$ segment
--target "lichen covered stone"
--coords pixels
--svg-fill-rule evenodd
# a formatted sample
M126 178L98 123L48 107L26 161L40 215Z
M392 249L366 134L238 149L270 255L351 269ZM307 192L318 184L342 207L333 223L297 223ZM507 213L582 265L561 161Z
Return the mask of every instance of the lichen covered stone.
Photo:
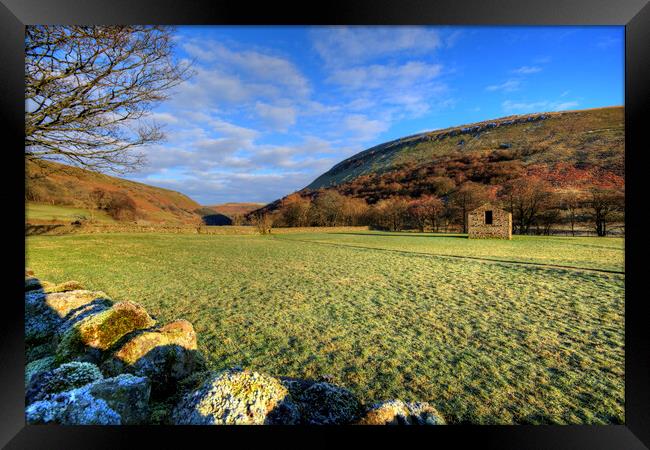
M24 327L25 335L25 342L30 346L46 342L51 341L57 329L63 322L61 318L53 311L49 309L45 303L46 295L41 291L30 291L25 294L25 323Z
M174 391L178 381L187 377L197 370L202 370L204 366L204 361L197 349L197 343L196 334L190 322L183 320L178 320L155 330L147 331L138 334L127 342L106 361L102 367L108 373L113 374L127 372L147 377L151 380L154 393L168 393Z
M125 425L132 425L143 424L147 422L150 414L149 407L149 402L151 390L151 385L149 379L145 377L139 377L128 374L121 374L116 377L105 379L89 385L88 391L93 397L104 400L110 408L119 414L121 419L121 423Z
M46 357L51 356L55 353L56 349L56 343L51 341L36 345L27 345L25 355L26 363L28 364L32 362Z
M101 359L104 353L108 350L127 334L137 330L149 328L155 325L155 321L151 318L144 308L131 302L120 302L108 309L85 318L76 323L65 332L57 348L56 357L57 362L75 360L82 360L97 361Z
M41 290L25 293L25 338L27 343L36 343L54 339L55 340L74 324L89 316L108 309L112 303L104 293L85 290L77 290L47 294Z
M30 404L26 409L26 421L31 424L42 424L53 423L65 425L124 425L145 423L148 419L149 383L146 378L124 374L117 377L101 380L76 389L50 395L43 399Z
M81 308L93 303L109 301L108 297L103 292L99 292L86 290L71 290L64 292L47 293L44 298L45 306L56 313L61 319L65 319L76 313Z
M94 397L88 393L86 388L79 389L53 395L46 400L37 401L29 405L25 411L25 418L27 423L32 424L90 425L121 425L120 415L109 407L106 401Z
M29 362L25 367L25 386L27 387L32 377L39 373L46 372L55 368L56 367L55 362L53 356L48 356Z
M358 423L360 425L443 425L446 423L443 417L433 406L426 402L406 403L399 400L392 400L372 405L367 412Z
M102 379L103 376L97 366L93 364L85 362L70 362L62 365L54 369L36 374L31 378L26 390L26 403L30 404L36 401L45 399L49 395L74 389Z
M319 425L342 424L347 424L356 420L360 415L362 411L362 406L358 399L348 390L332 384L324 382L317 382L304 390L300 399L300 404L303 421L307 424Z
M51 284L42 288L45 293L55 293L71 291L78 290L82 290L83 286L77 281L72 280L55 285Z
M53 293L84 289L80 282L72 280L57 284L56 284L43 280L41 280L26 273L25 282L25 291L38 291L46 293Z
M198 389L185 396L173 411L172 420L175 424L194 425L243 424L295 424L299 422L299 413L286 388L275 378L252 371L227 370L211 377Z

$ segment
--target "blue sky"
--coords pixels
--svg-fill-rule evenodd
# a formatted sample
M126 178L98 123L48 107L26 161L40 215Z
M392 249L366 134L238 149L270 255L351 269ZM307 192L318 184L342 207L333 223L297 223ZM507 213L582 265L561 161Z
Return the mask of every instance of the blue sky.
M624 103L624 27L246 27L190 26L176 29L176 58L192 61L196 75L176 88L169 99L155 108L151 118L165 128L166 142L144 148L149 163L138 172L128 175L129 179L180 191L204 205L237 201L269 202L300 189L341 160L376 144L415 133L515 114L620 105Z

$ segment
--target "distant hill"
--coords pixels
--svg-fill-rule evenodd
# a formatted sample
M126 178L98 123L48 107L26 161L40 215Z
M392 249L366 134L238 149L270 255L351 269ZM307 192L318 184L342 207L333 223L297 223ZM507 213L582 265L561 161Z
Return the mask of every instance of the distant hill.
M596 169L601 173L618 177L624 177L624 108L619 106L575 111L539 113L506 117L417 134L374 146L340 162L299 192L303 195L310 195L320 189L335 189L345 195L362 198L370 203L395 195L415 197L434 191L441 178L450 179L457 185L470 181L496 187L509 179L534 174L551 178L558 185L585 171ZM279 199L262 209L272 211L280 205Z
M198 223L202 217L195 211L202 207L190 198L178 192L131 181L53 162L42 162L42 168L32 163L27 163L26 199L29 203L28 212L28 220L30 220L29 211L33 211L32 216L33 220L45 219L50 213L48 209L38 205L56 205L58 209L53 217L69 219L65 212L77 208L81 211L93 211L93 205L90 193L97 189L112 193L119 192L127 195L135 205L136 215L134 219L142 223L175 224ZM96 215L104 221L111 220L101 211Z
M248 202L236 203L232 202L230 203L226 203L209 206L204 207L213 211L227 216L232 218L232 216L237 214L244 215L259 208L265 204L263 203L258 203Z

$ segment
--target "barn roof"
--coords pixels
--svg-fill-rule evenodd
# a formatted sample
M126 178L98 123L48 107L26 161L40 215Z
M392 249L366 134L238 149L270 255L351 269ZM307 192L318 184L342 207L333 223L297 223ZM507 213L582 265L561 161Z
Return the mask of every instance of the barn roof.
M496 210L505 212L506 211L501 208L497 207L494 203L490 202L485 202L480 206L471 211L470 212L470 213L489 209L492 210Z

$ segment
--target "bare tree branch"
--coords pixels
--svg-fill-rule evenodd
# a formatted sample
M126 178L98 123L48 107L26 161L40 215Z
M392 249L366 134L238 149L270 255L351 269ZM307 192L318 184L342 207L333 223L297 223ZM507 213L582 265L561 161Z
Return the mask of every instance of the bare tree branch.
M110 170L121 173L137 169L144 161L144 156L134 151L137 147L161 141L164 137L161 128L153 122L145 120L152 107L167 98L169 90L191 76L190 64L175 61L172 56L173 50L172 29L164 26L27 26L25 43L25 97L26 105L25 128L25 151L27 160L61 160L92 170Z

